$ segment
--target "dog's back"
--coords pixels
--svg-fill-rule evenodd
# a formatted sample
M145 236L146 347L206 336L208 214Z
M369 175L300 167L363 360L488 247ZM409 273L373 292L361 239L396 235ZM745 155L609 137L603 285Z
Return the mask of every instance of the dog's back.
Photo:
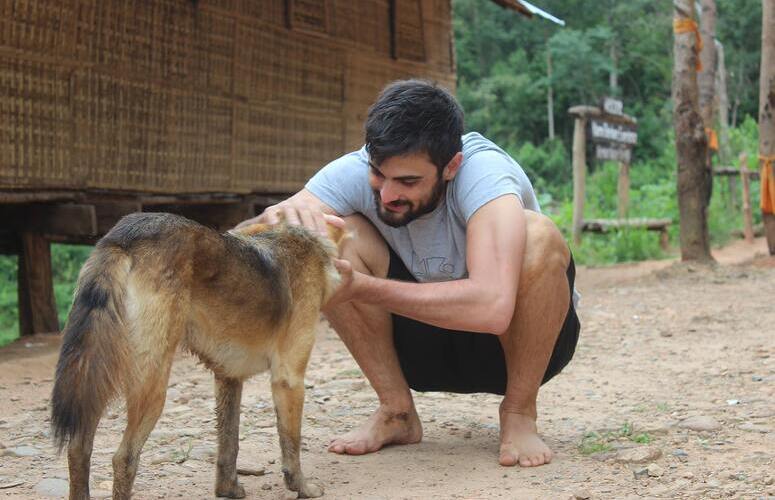
M314 339L312 331L321 306L337 280L330 261L334 248L302 229L261 227L248 234L220 234L176 215L143 213L124 217L97 245L81 271L71 312L68 318L52 396L52 422L55 440L60 449L68 442L72 498L88 497L88 458L97 424L108 403L119 394L127 396L128 426L121 446L114 459L114 497L128 496L136 468L136 456L163 407L170 368L177 346L182 343L216 373L217 379L238 382L271 366L274 378L294 376L288 385L298 385L298 374L286 367L302 365L302 375Z

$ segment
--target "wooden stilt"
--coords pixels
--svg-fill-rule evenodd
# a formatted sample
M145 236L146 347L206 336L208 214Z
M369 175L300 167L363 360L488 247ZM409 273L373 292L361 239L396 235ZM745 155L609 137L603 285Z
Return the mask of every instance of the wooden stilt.
M586 162L586 119L582 117L575 117L573 146L572 151L573 185L573 241L578 246L581 242L581 236L584 224L583 217L585 194Z
M21 234L21 250L18 263L18 299L20 334L26 335L59 331L59 326L53 287L50 246L49 242L42 234L26 232Z
M620 162L619 165L618 192L618 212L619 218L626 218L628 213L630 180L629 171L629 164L625 162Z

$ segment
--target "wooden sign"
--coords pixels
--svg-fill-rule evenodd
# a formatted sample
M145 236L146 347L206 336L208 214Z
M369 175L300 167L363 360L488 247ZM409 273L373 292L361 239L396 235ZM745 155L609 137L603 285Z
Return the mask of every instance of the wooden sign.
M608 97L603 98L601 107L604 113L614 115L623 115L623 101Z
M631 154L632 150L630 146L598 144L595 147L595 154L596 159L601 160L618 161L629 165L631 161Z
M607 142L625 144L631 146L637 144L637 133L633 127L623 124L615 123L594 119L590 121L590 130L592 140L596 142Z

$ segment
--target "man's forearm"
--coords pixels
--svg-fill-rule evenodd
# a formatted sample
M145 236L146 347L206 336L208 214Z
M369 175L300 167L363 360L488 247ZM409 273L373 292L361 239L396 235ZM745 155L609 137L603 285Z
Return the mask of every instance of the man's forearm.
M393 313L447 329L460 330L482 333L500 334L505 330L514 308L503 303L497 292L493 293L492 286L488 287L468 279L431 283L415 283L376 278L362 274L357 277L358 285L353 301L378 305Z

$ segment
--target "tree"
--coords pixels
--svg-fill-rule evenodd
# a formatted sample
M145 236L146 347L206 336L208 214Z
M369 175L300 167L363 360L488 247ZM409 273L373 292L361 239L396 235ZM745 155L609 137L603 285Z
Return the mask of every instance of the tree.
M761 178L761 204L769 251L770 255L775 255L775 85L775 0L763 0L761 65L760 70L759 115L759 153L762 166Z
M674 53L672 91L674 109L673 114L676 146L677 168L677 184L680 224L680 243L682 260L711 261L707 216L709 184L712 180L709 170L706 168L707 140L699 110L697 77L699 31L694 17L693 0L674 0Z

